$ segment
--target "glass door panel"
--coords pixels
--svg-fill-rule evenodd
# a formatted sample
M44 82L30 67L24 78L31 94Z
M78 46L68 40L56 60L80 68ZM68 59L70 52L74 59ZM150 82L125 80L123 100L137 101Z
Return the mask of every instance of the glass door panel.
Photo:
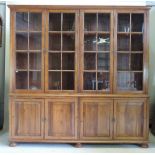
M76 14L74 13L62 13L64 12L58 13L54 13L50 12L49 15L49 39L48 66L48 90L66 90L66 91L75 89L74 82L75 84L75 50L76 52L75 45L75 18Z
M84 13L84 42L83 61L83 90L104 91L109 91L110 89L110 43L110 32L110 13Z
M42 17L42 13L36 12L16 12L16 35L15 33L16 39L16 72L15 76L16 80L16 86L15 84L16 89L31 90L40 90L42 89L41 85L42 79L41 81L42 67Z
M128 13L118 13L117 20L117 70L117 90L120 91L142 91L143 89L143 31L144 27L143 26L144 18L144 14Z

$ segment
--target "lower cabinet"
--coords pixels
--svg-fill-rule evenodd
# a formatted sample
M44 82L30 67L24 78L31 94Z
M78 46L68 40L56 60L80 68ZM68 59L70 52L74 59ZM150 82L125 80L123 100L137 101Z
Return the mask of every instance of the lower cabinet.
M64 98L60 99L56 99L52 98L54 99L46 99L45 102L45 120L46 118L45 125L45 139L59 139L57 140L64 139L76 139L77 137L77 100L75 99L68 99Z
M44 100L40 99L13 99L15 100L11 100L10 107L11 105L10 111L11 113L10 118L10 122L11 136L15 138L28 139L43 139L44 135Z
M76 141L100 142L104 141L131 142L146 142L148 137L148 104L146 98L137 99L133 98L125 99L121 98L121 99L114 98L110 99L102 98L91 98L82 97L78 98L70 97L58 98L54 98L46 99L25 99L19 98L10 100L10 130L11 136L10 140L27 141L31 140L36 141L42 140L43 141L63 141L70 142Z
M98 99L94 98L90 99L90 98L88 99L81 99L80 102L80 108L81 124L80 137L83 139L85 139L100 140L105 139L112 139L113 123L112 125L113 113L113 100Z
M125 140L135 139L137 140L142 138L143 140L148 135L147 126L147 106L146 99L119 99L114 101L114 115L115 119L114 126L114 133L115 139L127 139Z

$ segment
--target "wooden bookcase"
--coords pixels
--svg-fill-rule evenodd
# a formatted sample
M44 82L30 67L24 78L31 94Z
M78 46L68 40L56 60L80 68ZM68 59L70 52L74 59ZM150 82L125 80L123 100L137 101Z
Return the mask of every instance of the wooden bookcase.
M10 76L10 146L13 146L18 142L40 142L63 143L74 143L78 146L82 143L130 143L139 144L143 147L148 147L148 141L149 102L148 91L148 17L149 7L116 7L70 6L30 6L10 5L11 13L11 53Z

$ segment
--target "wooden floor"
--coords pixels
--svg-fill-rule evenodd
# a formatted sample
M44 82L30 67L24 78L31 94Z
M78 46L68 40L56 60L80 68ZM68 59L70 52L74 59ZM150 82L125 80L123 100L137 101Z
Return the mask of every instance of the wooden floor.
M51 154L51 152L60 153L101 153L131 153L129 152L138 153L155 153L155 138L151 133L150 136L150 141L149 148L145 149L140 147L136 145L121 145L115 144L111 145L107 144L85 144L81 147L83 148L76 148L69 144L43 144L21 143L17 144L17 146L12 148L8 146L8 132L4 131L0 131L0 155L1 155L4 153L10 154L12 155L13 152L13 154L24 153L38 153L39 151L39 154Z

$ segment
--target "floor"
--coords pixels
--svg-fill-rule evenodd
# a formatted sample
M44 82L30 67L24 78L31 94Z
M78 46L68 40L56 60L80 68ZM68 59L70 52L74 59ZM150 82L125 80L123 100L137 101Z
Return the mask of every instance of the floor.
M115 144L111 145L107 144L85 144L81 147L83 148L76 148L69 144L42 144L22 143L18 143L16 147L9 147L8 144L8 132L4 131L0 131L0 154L5 153L24 153L35 153L39 152L39 154L48 154L52 152L53 153L76 153L116 153L114 152L121 153L128 153L132 152L137 153L155 153L155 138L151 133L150 136L150 141L149 148L141 148L137 145L121 145Z

